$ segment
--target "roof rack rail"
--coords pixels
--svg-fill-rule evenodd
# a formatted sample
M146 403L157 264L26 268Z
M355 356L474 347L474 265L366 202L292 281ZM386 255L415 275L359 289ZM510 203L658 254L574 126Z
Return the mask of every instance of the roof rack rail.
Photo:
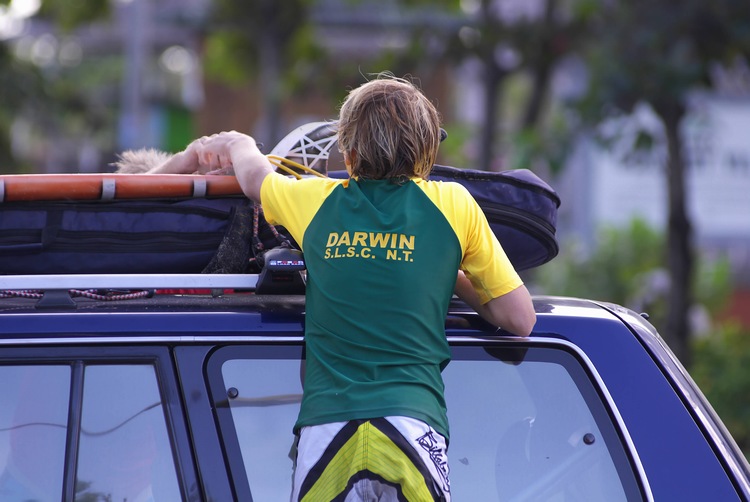
M0 297L19 296L39 298L36 308L77 308L73 296L91 296L92 290L121 291L128 291L132 294L110 296L97 294L95 299L109 300L153 294L153 290L211 290L218 293L223 290L248 291L266 295L297 295L305 293L305 262L301 251L283 247L269 249L265 255L265 264L260 274L66 274L44 275L8 275L0 276Z
M210 290L217 293L225 290L246 291L256 291L259 279L258 274L66 274L62 275L22 275L0 276L0 297L16 297L37 298L36 309L76 309L78 304L72 298L80 296L103 300L131 299L152 296L155 290L176 290L181 291ZM103 291L120 293L113 295L101 293ZM283 288L275 294L284 294Z
M223 289L255 289L258 281L258 274L60 274L56 275L12 275L0 276L0 290L61 290L84 289Z

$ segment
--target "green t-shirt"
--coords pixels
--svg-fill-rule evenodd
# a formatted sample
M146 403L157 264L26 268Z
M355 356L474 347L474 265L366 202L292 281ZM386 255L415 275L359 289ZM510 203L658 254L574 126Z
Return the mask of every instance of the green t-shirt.
M285 226L303 249L307 268L306 319L305 325L306 359L303 402L295 428L333 422L389 416L408 416L425 421L445 436L449 435L441 372L451 359L443 326L459 268L464 269L484 301L516 289L521 282L492 233L480 208L462 186L452 183L428 182L417 178L400 185L386 180L350 180L308 179L297 181L274 174L264 180L261 195L267 221Z

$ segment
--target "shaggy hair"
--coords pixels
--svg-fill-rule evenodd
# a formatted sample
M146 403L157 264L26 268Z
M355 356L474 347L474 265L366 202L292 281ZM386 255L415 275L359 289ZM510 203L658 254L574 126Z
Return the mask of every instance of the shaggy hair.
M350 92L341 107L338 125L338 149L350 158L352 176L364 179L395 179L401 181L414 177L427 178L436 159L441 137L439 114L433 105L415 85L404 79L397 78L389 74L380 74L377 79L368 82Z
M119 154L117 160L112 164L116 169L115 173L124 174L144 174L161 165L173 156L165 152L154 149L140 149L138 150L131 150L125 151Z

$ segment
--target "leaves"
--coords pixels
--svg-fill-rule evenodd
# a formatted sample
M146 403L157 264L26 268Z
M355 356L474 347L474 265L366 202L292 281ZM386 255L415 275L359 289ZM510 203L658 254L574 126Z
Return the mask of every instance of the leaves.
M696 340L694 344L694 362L691 369L692 375L746 456L750 459L750 374L747 370L750 366L750 332L732 324L727 324L710 336Z
M111 12L110 8L111 2L108 0L42 0L39 16L49 18L55 22L63 31L69 31L83 24L88 23L108 17Z
M669 283L665 265L666 259L665 236L640 219L633 219L626 228L609 227L601 229L597 237L596 250L591 254L584 253L573 243L568 243L557 258L537 270L534 276L534 283L546 293L597 299L616 303L638 311L648 311L653 325L662 330L666 308L666 293ZM723 306L730 290L731 279L729 262L725 259L701 259L698 264L695 280L697 295L696 302L714 313Z
M618 0L605 5L594 24L594 35L597 42L587 46L585 52L591 73L589 100L590 111L604 111L603 105L616 105L621 111L629 112L639 99L653 104L674 101L684 101L686 94L699 85L708 85L711 65L716 62L729 61L732 55L738 53L750 54L750 37L740 35L750 29L750 24L746 15L740 17L736 0L717 0L710 2L691 0L677 2L670 0Z
M309 25L308 0L287 0L280 2L273 0L259 0L251 2L238 2L231 0L215 0L214 8L207 27L207 35L205 54L206 73L214 79L236 85L242 81L246 83L253 77L260 73L264 49L271 46L279 60L277 64L283 69L282 76L286 80L293 72L294 62L318 53Z

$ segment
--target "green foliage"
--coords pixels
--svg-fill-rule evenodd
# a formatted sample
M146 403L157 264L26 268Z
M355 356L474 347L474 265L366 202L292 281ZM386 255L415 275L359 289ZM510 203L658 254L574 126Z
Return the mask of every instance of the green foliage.
M527 169L537 172L550 172L558 175L564 167L572 142L569 131L565 129L564 124L554 122L548 127L526 128L515 132L512 136L513 147L511 160L508 167L515 169Z
M750 331L733 324L723 326L709 336L695 340L693 347L693 363L691 369L691 374L746 456L750 459L750 370Z
M640 101L650 102L657 110L671 103L682 103L687 93L699 86L709 84L711 69L715 63L728 63L738 55L750 56L750 19L747 15L747 5L735 0L686 0L677 4L667 0L610 1L589 19L595 43L586 43L584 53L590 71L589 92L580 104L585 116L596 122L613 111L628 112Z
M9 140L10 131L13 121L18 114L31 108L44 108L44 104L48 103L47 95L42 76L36 68L15 58L6 44L0 44L0 95L0 174L19 171L11 168L15 163L12 154Z
M205 42L203 64L205 74L210 78L237 87L245 85L257 70L257 54L249 48L244 34L230 31L219 31L208 37Z
M696 301L705 307L713 315L718 314L722 309L726 307L731 292L732 278L732 268L729 260L724 258L711 261L705 260L699 262L694 278L694 288L696 292Z
M627 228L621 229L612 227L602 229L598 236L596 249L592 255L585 254L574 242L565 247L557 258L539 269L535 281L549 294L585 297L627 305L640 295L642 285L637 279L659 270L663 263L664 240L662 236L646 224L643 220L634 219Z
M109 16L111 12L111 2L108 0L42 0L39 16L52 19L63 31L69 31L81 25L105 18Z
M311 91L315 90L330 93L332 89L339 89L342 75L352 75L355 71L348 65L338 65L331 61L326 51L315 42L315 29L311 24L306 24L297 28L290 39L287 52L292 63L283 83L287 92L293 96L309 96Z
M445 125L445 129L448 134L447 138L442 142L439 151L440 158L439 162L448 165L463 168L474 168L466 151L466 146L475 135L471 128L467 126L452 124L454 125Z
M629 226L622 228L611 227L602 229L598 236L596 250L591 254L585 254L575 243L564 246L559 256L536 271L533 278L534 284L546 294L581 297L616 303L635 310L648 312L652 323L659 329L664 321L666 309L665 296L668 278L665 269L665 237L640 219L634 219ZM724 305L730 291L730 263L724 259L712 260L704 259L699 261L694 279L696 295L695 302L714 314Z
M665 168L669 198L667 224L671 266L669 320L662 334L680 359L689 360L690 323L686 306L692 301L691 279L694 273L691 257L690 221L685 201L685 161L680 154L685 151L680 131L687 107L689 94L710 85L713 71L717 64L727 64L738 56L750 57L750 19L747 15L747 3L735 0L686 0L679 2L672 0L617 0L603 3L599 12L590 19L592 37L581 52L588 66L588 90L577 105L584 124L596 127L605 119L616 115L629 114L639 103L647 103L663 122L668 153ZM643 134L636 143L639 148L647 148L652 139Z
M271 46L277 53L277 63L282 70L282 76L285 81L294 74L294 66L297 61L318 53L312 32L309 28L309 7L312 0L287 0L280 2L273 0L260 0L249 2L237 2L233 0L214 0L213 11L208 24L204 58L206 74L213 79L234 85L250 82L254 76L260 75L264 48Z
M113 134L118 118L117 95L112 93L112 89L118 89L122 80L124 71L122 58L118 56L85 61L80 65L62 72L59 79L54 79L49 83L50 93L56 97L55 109L59 133L82 131L87 137L93 133L98 135Z
M58 66L41 69L12 55L10 43L0 43L0 142L0 171L22 172L29 168L12 159L8 142L11 123L19 117L25 118L32 126L31 134L41 137L40 144L49 144L50 140L57 137L72 137L86 123L89 131L112 130L105 126L115 120L111 103L102 97L102 89L93 82L108 79L116 86L120 72L111 73L111 67L98 61L92 64L84 64L75 69L62 68ZM47 19L62 32L68 32L81 25L108 17L110 13L111 2L107 0L42 0L40 10L36 16ZM10 0L0 0L1 4L8 5Z

